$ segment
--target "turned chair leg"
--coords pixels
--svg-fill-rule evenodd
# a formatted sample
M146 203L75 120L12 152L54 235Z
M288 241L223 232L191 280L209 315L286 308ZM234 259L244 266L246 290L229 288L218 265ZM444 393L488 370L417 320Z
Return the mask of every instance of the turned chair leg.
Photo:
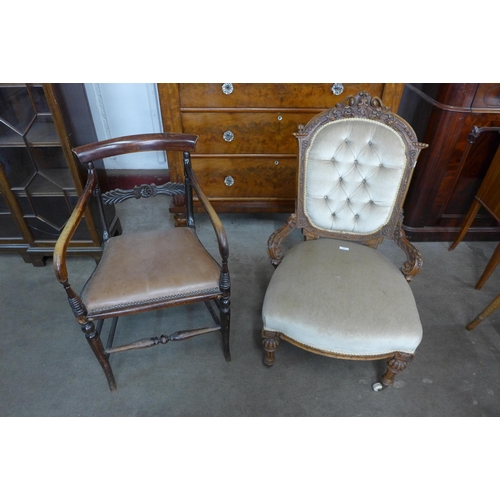
M396 353L395 355L388 359L387 366L387 370L383 376L380 382L375 383L372 387L374 391L378 392L384 389L393 385L395 376L406 368L411 360L414 358L414 355L405 353Z
M229 338L230 336L230 302L228 298L221 299L221 330L224 356L226 361L231 361L230 348Z
M280 334L277 332L262 330L262 344L264 351L264 355L263 362L266 367L269 367L273 366L275 359L275 352L279 345L280 339Z
M89 321L82 325L82 330L85 334L85 336L91 348L104 371L111 391L116 390L117 386L115 380L109 361L109 355L105 351L99 335L96 331L94 323Z
M500 295L498 295L472 322L466 326L466 330L471 330L475 328L479 323L487 317L493 312L500 307Z

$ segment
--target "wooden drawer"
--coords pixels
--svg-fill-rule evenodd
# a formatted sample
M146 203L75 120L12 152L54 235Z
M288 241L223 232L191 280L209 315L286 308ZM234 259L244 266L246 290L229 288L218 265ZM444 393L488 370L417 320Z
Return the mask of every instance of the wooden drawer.
M232 113L211 112L207 113L186 113L182 115L183 130L199 136L196 150L196 154L253 154L257 153L272 154L297 154L297 140L292 134L298 130L298 124L305 124L317 113L283 113L277 112L255 113ZM226 132L229 136L227 141L223 138Z
M288 198L293 199L295 195L296 175L296 158L288 158L259 157L251 158L230 158L202 157L193 159L193 170L205 194L212 199L255 198Z
M254 84L234 83L232 94L225 94L222 90L222 84L203 84L179 84L180 106L182 111L186 108L299 108L307 107L312 108L329 108L342 101L346 96L355 94L362 90L370 92L372 96L382 96L385 84L379 83L353 83L343 84L345 90L339 95L334 95L331 88L333 83L298 84L293 83Z

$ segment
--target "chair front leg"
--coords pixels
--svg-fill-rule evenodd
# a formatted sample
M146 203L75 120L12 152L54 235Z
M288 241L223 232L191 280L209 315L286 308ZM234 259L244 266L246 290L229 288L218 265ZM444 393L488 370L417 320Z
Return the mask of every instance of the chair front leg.
M375 383L372 387L375 392L379 391L384 389L393 385L395 376L406 368L411 360L413 360L414 356L413 354L403 353L399 352L387 360L387 370L383 376L380 382Z
M273 366L275 359L275 352L279 345L280 341L280 333L278 332L263 330L262 333L262 344L264 351L264 355L263 362L266 367L270 367Z
M111 391L116 390L117 386L115 380L109 361L109 355L106 353L99 335L96 331L94 323L91 321L86 321L81 327L90 346L101 366L105 374Z
M231 361L230 348L229 340L230 334L230 301L229 297L223 297L221 300L220 317L221 315L221 330L224 356L226 361Z

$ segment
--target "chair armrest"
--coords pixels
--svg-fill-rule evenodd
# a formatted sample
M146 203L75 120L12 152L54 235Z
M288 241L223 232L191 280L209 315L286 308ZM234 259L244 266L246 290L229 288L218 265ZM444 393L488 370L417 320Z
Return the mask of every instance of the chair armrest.
M268 240L268 254L271 260L272 265L276 268L280 264L283 257L283 252L281 246L282 241L296 228L296 213L290 215L284 226L272 233Z
M404 230L400 227L394 232L394 240L399 247L405 252L407 259L400 270L403 274L409 283L419 272L423 264L423 259L420 252L406 237Z
M89 168L86 185L78 201L76 206L67 222L58 239L55 246L53 256L53 263L56 276L60 283L65 283L68 278L66 263L66 254L69 243L83 217L88 201L96 185L96 174L94 168Z
M128 153L163 150L168 151L194 151L198 137L196 135L168 133L157 133L153 134L141 134L121 137L98 142L77 147L72 150L82 164L112 156L124 154Z
M227 238L225 230L219 217L206 196L203 192L190 165L186 165L185 170L191 184L198 198L208 215L216 234L219 248L219 252L221 256L223 264L226 263L229 255L229 250Z

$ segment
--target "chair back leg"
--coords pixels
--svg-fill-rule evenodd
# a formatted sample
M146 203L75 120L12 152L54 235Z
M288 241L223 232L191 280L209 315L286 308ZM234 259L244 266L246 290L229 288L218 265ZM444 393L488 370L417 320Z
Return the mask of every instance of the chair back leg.
M477 290L481 289L488 279L497 266L500 262L500 242L496 248L484 270L475 287Z
M466 330L473 330L478 324L492 313L497 309L500 308L500 295L498 295L476 318L466 326Z

